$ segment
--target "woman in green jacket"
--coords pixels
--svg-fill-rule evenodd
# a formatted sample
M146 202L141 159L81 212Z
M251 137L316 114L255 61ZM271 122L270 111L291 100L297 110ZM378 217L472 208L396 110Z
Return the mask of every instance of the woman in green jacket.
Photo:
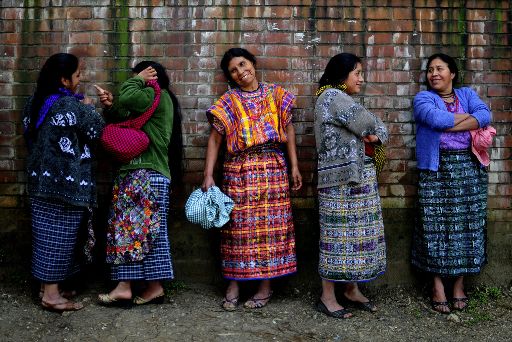
M136 75L122 84L118 102L114 106L112 94L98 87L101 102L107 107L106 118L126 120L130 116L140 115L152 105L155 97L155 90L147 85L148 80L156 80L161 88L160 102L155 111L142 129L148 136L151 142L148 149L128 163L121 166L113 188L113 196L107 236L107 263L112 264L111 279L120 283L109 293L98 295L99 304L110 306L117 305L159 303L164 301L164 291L161 281L174 279L167 229L167 213L169 206L169 192L171 180L171 168L168 163L181 165L181 153L174 151L181 151L181 134L178 101L169 88L169 79L163 65L150 61L144 61L136 65L132 70ZM132 299L132 281L145 281L146 286L139 295ZM169 155L170 145L173 154Z

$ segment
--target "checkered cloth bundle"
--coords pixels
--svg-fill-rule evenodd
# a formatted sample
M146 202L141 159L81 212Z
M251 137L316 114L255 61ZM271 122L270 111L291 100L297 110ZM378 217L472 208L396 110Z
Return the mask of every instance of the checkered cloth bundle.
M209 188L207 192L203 192L200 188L193 191L187 201L185 207L185 213L187 218L191 223L200 224L205 229L209 229L213 227L221 227L229 221L231 212L234 206L234 201L222 192L217 186L214 186Z
M147 149L150 143L150 139L141 128L149 119L159 105L161 90L156 80L151 80L147 82L147 86L154 88L155 92L155 98L151 107L138 117L123 122L108 124L104 129L100 140L102 145L105 150L112 154L114 158L123 163L128 163Z

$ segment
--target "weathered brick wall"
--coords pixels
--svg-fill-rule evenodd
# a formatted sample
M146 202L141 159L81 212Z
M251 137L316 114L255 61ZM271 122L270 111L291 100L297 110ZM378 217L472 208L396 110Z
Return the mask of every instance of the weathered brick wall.
M474 88L493 110L493 124L498 132L492 152L489 180L489 265L478 281L506 283L512 279L511 172L511 45L511 6L509 1L473 0L349 0L345 1L281 0L231 1L209 0L132 0L128 1L46 0L1 0L0 5L0 232L0 264L4 267L19 264L26 268L30 253L30 233L24 170L25 149L21 137L20 112L27 97L31 94L39 69L47 57L56 52L72 52L83 60L82 91L92 96L94 82L112 90L130 74L129 67L143 59L156 59L168 68L175 91L182 105L186 165L185 186L174 197L173 223L170 234L179 275L210 277L215 253L215 233L206 233L183 220L182 207L188 193L201 182L205 151L209 127L205 119L205 110L227 88L218 66L223 52L230 47L243 46L258 56L258 74L261 81L280 83L297 95L297 108L294 113L300 166L305 182L305 187L294 196L294 210L297 227L299 260L307 271L315 271L317 236L314 181L315 157L313 130L313 107L316 84L329 58L339 52L352 52L364 58L366 86L361 100L366 107L379 114L388 125L391 135L388 150L389 161L381 177L380 188L385 214L389 261L388 274L379 282L393 284L412 281L408 259L415 195L414 127L411 110L412 97L420 90L426 58L434 52L445 52L459 59L464 82ZM100 155L100 228L107 209L112 170L106 157Z

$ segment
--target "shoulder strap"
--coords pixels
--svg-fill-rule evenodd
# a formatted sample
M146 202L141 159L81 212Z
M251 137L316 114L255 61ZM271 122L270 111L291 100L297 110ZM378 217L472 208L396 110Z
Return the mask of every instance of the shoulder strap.
M139 129L147 122L154 112L158 106L160 101L161 89L158 84L156 80L151 80L146 83L146 85L153 88L155 92L155 96L154 100L152 104L144 113L137 117L133 119L129 120L129 125L130 127Z

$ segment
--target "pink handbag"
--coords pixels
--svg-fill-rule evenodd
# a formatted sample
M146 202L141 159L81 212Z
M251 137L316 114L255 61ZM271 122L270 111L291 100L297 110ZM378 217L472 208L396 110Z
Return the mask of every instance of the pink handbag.
M159 104L160 100L161 90L158 84L154 79L147 82L147 86L154 88L155 92L155 98L151 107L138 117L119 123L112 123L105 126L100 139L102 145L105 150L112 154L115 159L123 163L127 163L144 152L148 147L150 143L150 139L141 128L150 118Z

